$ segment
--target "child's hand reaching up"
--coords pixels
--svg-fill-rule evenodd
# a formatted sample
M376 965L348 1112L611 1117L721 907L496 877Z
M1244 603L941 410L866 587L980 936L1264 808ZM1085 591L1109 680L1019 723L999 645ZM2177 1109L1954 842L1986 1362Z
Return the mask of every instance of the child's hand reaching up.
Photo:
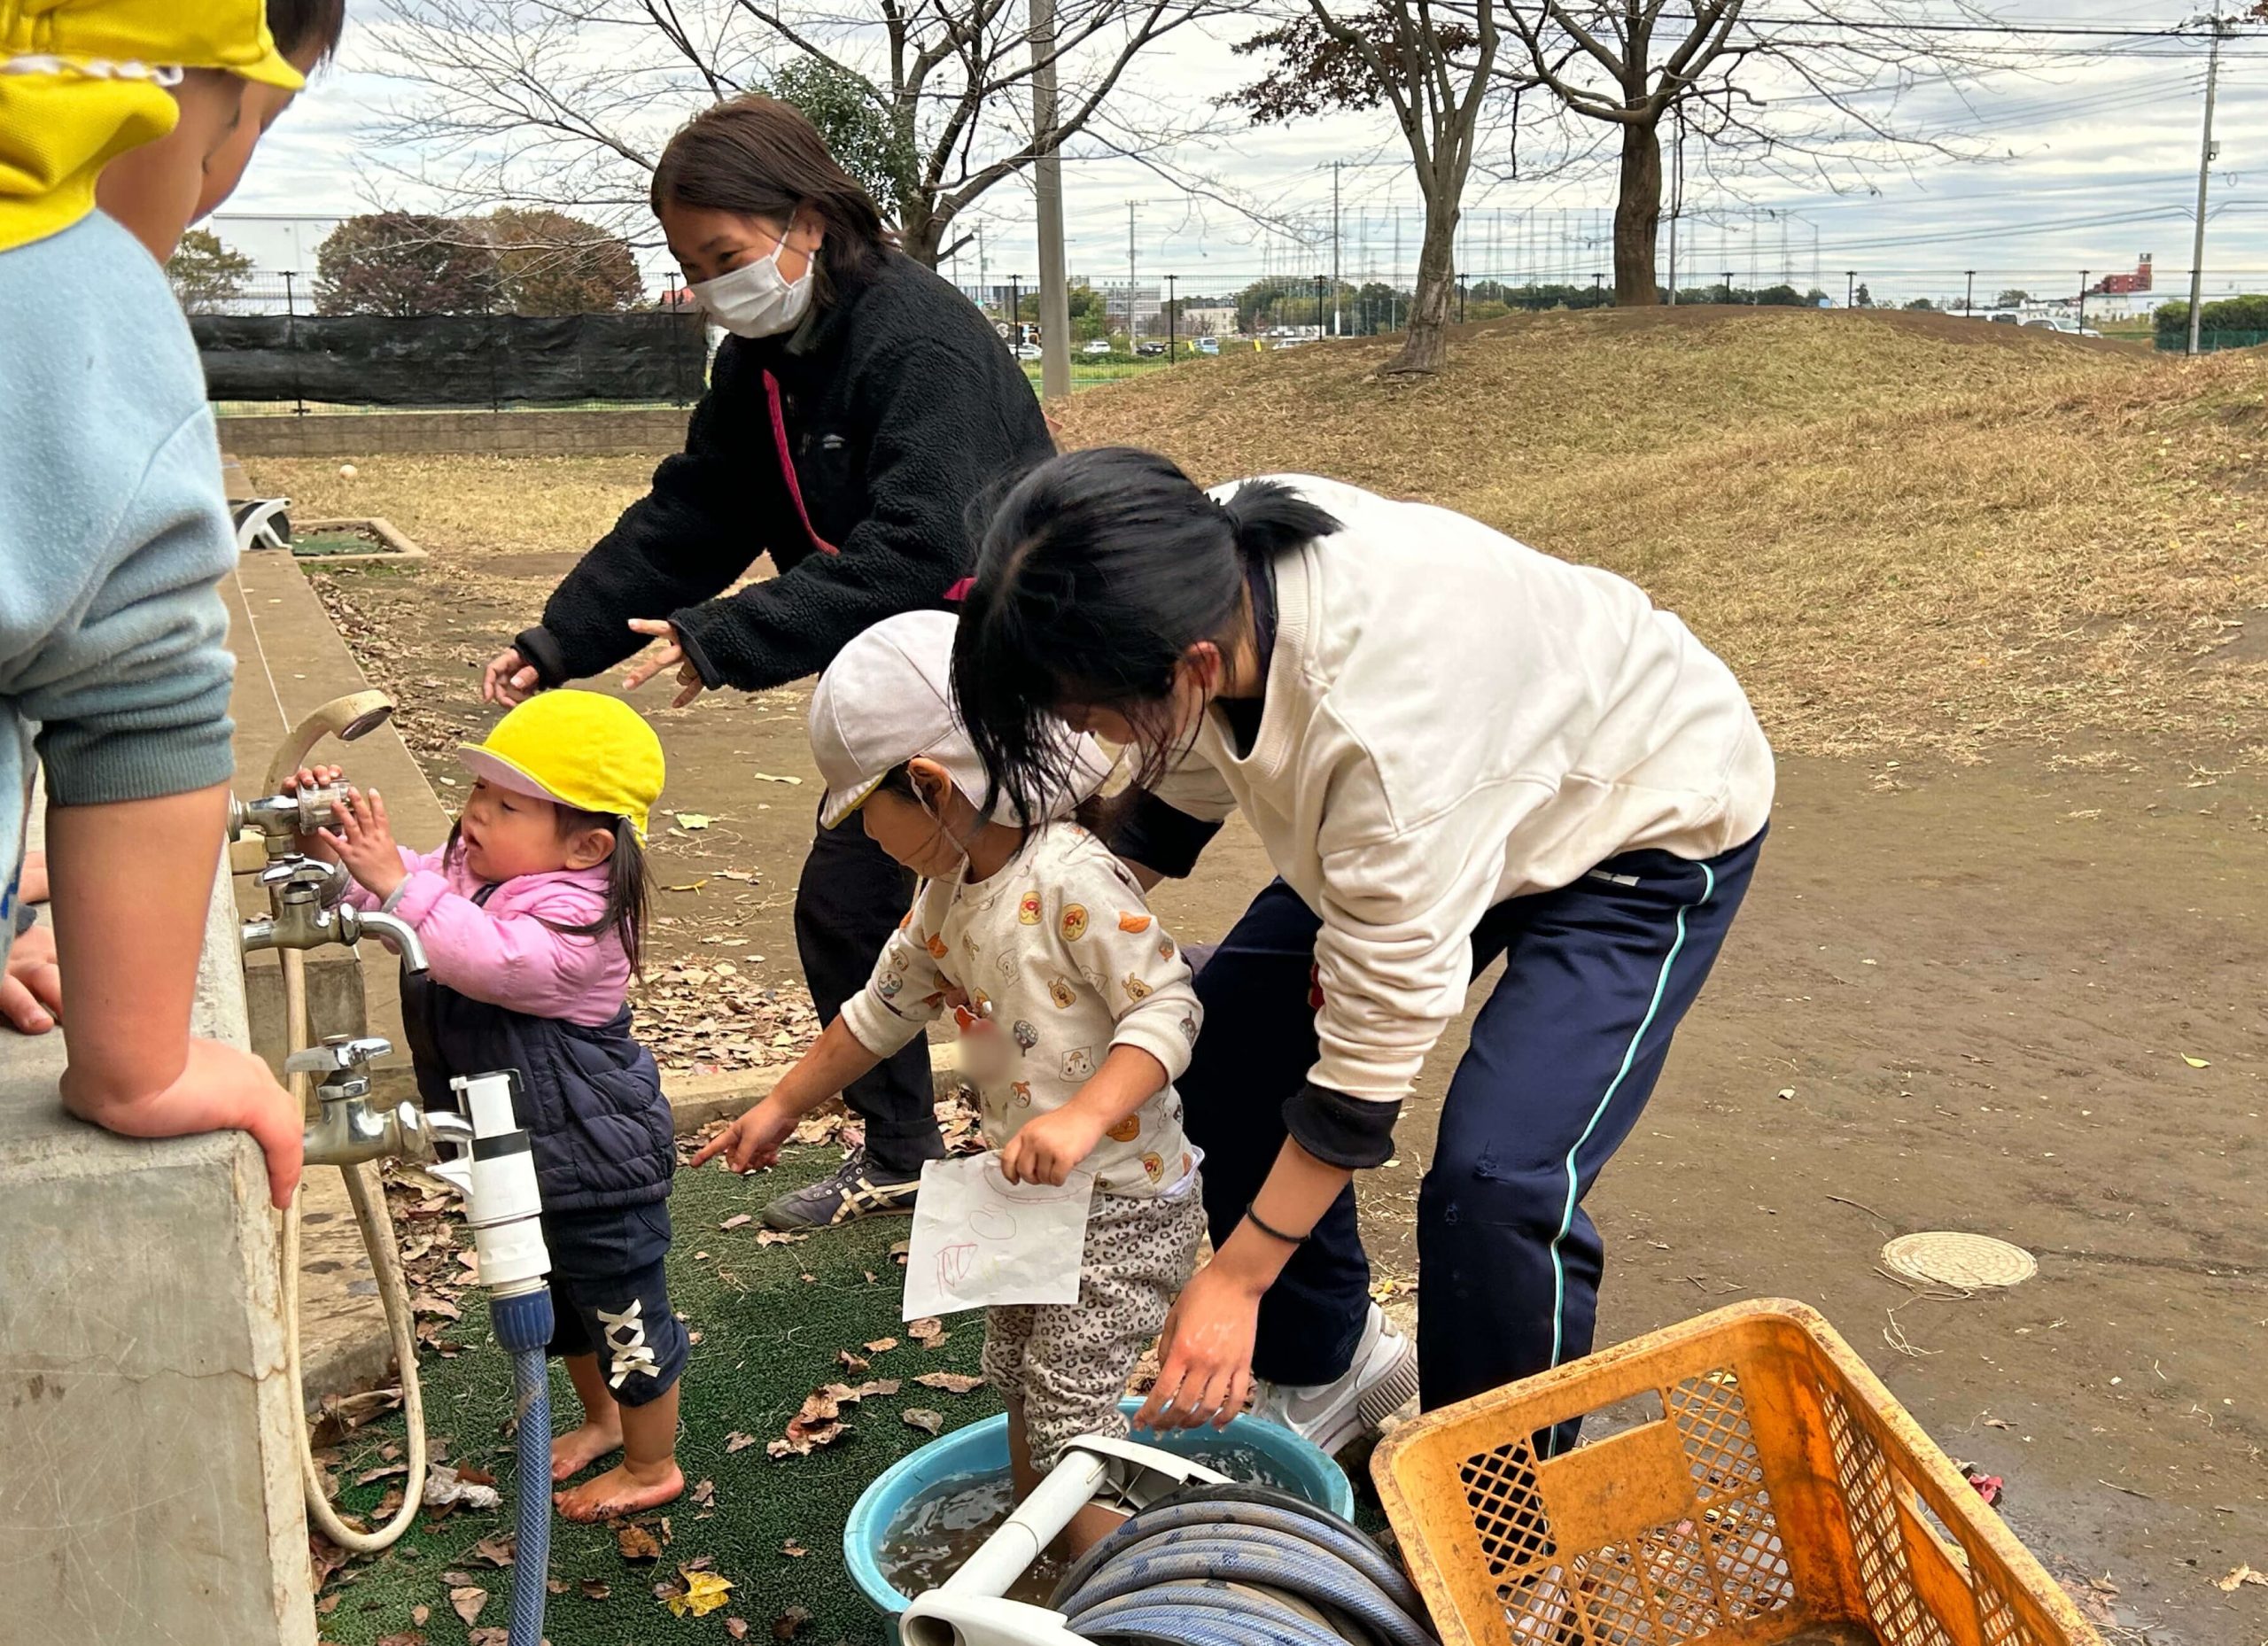
M1075 1104L1033 1117L1018 1130L1001 1152L1001 1172L1010 1184L1039 1184L1060 1187L1096 1148L1108 1125L1107 1120Z
M307 790L326 788L338 783L343 775L343 769L336 765L317 765L301 768L284 780L281 790L284 795L295 796ZM294 839L298 849L307 855L323 860L337 860L336 854L327 843L322 834L300 835Z
M350 788L335 810L336 827L322 832L321 838L361 887L382 899L391 896L408 875L392 833L382 798L375 788L367 794Z

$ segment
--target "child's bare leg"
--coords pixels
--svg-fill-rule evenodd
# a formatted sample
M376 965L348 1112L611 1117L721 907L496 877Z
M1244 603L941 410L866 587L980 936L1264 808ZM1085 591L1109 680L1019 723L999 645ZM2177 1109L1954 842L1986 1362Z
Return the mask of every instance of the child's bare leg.
M563 1518L580 1521L595 1521L657 1507L682 1495L685 1483L673 1453L679 1421L679 1386L673 1383L664 1394L646 1404L625 1407L610 1401L619 1414L624 1458L614 1468L587 1482L555 1495L555 1509Z
M584 1421L579 1427L554 1438L552 1444L552 1478L555 1482L568 1479L622 1446L625 1440L619 1407L609 1391L594 1353L563 1356L564 1363L581 1404Z

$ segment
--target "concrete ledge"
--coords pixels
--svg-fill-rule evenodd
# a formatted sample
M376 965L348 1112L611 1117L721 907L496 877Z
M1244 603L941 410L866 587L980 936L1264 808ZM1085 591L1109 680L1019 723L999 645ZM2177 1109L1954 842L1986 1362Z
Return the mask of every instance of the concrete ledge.
M384 547L367 551L315 554L289 550L292 561L301 565L330 566L377 564L402 564L424 563L430 555L383 516L313 519L294 524L294 532L363 532L377 539Z
M610 410L485 411L229 415L219 419L222 446L237 456L342 457L360 455L465 453L510 455L569 455L664 454L682 448L691 408Z
M670 1103L676 1133L683 1137L715 1121L732 1119L769 1094L787 1070L787 1066L759 1070L726 1072L711 1075L666 1076L664 1083L664 1094ZM959 1088L961 1083L953 1050L948 1044L931 1046L931 1068L935 1093L940 1099Z

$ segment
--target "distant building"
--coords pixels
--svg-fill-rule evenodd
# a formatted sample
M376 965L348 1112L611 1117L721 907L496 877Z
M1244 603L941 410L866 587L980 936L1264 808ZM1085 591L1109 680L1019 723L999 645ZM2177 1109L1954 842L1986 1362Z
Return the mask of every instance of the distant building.
M2132 274L2109 274L2089 289L2088 296L2116 296L2150 293L2153 289L2153 257L2149 252L2140 256L2136 271Z
M1238 311L1234 304L1198 306L1184 305L1178 306L1177 324L1182 334L1192 337L1231 334L1237 330Z
M1161 283L1138 282L1130 287L1123 278L1115 281L1103 281L1093 287L1103 302L1113 331L1128 325L1130 317L1133 330L1138 333L1149 330L1152 322L1158 321L1163 311L1163 291Z

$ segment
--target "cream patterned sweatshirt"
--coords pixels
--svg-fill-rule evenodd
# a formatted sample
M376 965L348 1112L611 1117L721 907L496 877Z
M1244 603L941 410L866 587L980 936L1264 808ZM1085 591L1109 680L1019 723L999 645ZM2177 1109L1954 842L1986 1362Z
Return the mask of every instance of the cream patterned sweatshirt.
M1161 1091L1100 1142L1087 1161L1099 1192L1141 1198L1179 1187L1195 1163L1182 1130L1182 1104L1171 1083L1186 1069L1202 1018L1188 967L1122 865L1087 829L1060 821L1034 831L1014 859L989 880L923 881L905 922L885 947L867 986L843 1005L844 1024L866 1050L887 1058L949 1011L960 1031L961 1067L980 1092L983 1131L989 1146L1002 1148L1029 1117L1064 1106L1119 1044L1138 1047L1156 1059L1169 1077Z

